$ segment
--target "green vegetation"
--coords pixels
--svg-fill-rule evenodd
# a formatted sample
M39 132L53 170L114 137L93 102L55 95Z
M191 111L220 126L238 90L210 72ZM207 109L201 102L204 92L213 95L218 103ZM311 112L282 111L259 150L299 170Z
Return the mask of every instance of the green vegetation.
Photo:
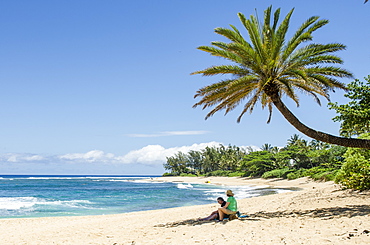
M366 83L361 81L357 79L349 84L348 85L348 92L344 96L352 100L348 103L343 105L338 105L338 103L329 103L330 109L334 109L339 115L333 118L333 120L341 122L340 134L344 136L349 137L356 135L359 135L370 132L370 75L367 77L365 77Z
M337 175L335 179L336 182L342 184L348 188L361 190L370 189L370 150L366 149L349 148L344 155L345 159L344 163ZM361 137L370 139L370 134L366 134Z
M341 166L345 161L346 147L331 145L313 140L309 142L294 134L288 141L286 146L282 148L274 147L268 144L263 145L259 151L254 151L250 148L244 149L234 146L228 146L208 147L200 151L192 151L187 154L179 152L172 156L167 158L167 163L163 165L169 172L164 175L191 176L227 176L231 177L240 176L271 178L285 178L292 179L307 176L317 180L334 180L336 173L340 170Z
M309 177L315 180L328 181L332 180L346 188L361 190L370 189L370 149L350 148L324 143L314 140L309 142L294 134L287 142L286 146L281 148L273 147L268 144L263 145L260 150L254 152L251 148L245 149L234 146L228 146L208 147L200 151L191 151L187 154L180 152L176 153L174 156L168 157L164 167L169 172L164 174L164 176L212 176L245 177L280 178L293 179L304 177ZM370 139L370 133L360 136L364 138Z
M187 154L180 152L177 153L173 156L167 157L167 161L164 165L165 170L170 170L171 175L191 174L202 175L225 176L231 174L235 175L235 172L237 172L241 161L246 154L246 151L238 147L234 146L230 146L226 147L222 145L218 147L207 147L201 151L191 151Z
M205 76L224 75L231 75L229 78L204 87L197 91L195 97L201 99L193 107L201 106L203 109L212 108L207 115L206 120L217 112L225 110L225 115L240 105L245 104L237 121L247 112L252 112L257 103L261 103L262 108L268 108L270 113L268 123L270 120L273 107L276 107L295 128L307 136L320 141L347 147L365 148L370 149L370 140L340 137L328 134L314 130L301 123L299 119L286 107L281 98L286 97L293 100L298 107L299 103L298 91L311 96L320 105L319 95L329 100L329 92L335 89L346 89L345 84L339 82L337 78L352 77L350 72L336 65L344 63L338 56L334 55L335 52L346 49L345 45L337 43L321 44L311 42L315 31L326 25L330 21L314 16L309 18L294 32L291 38L287 38L290 21L294 8L289 12L279 24L280 8L273 13L271 6L264 11L263 21L259 21L257 16L251 15L248 20L242 13L237 14L246 31L248 39L245 39L241 32L234 26L230 24L230 28L216 28L215 32L231 41L229 43L218 41L211 42L211 46L201 46L197 48L214 56L224 58L229 62L225 65L216 65L193 73ZM257 174L270 166L261 166L262 168L252 170Z
M284 168L282 169L276 169L269 171L265 172L261 177L266 179L269 178L287 178L287 175L290 173L294 172L294 170L289 168Z
M357 79L349 84L347 93L344 96L352 100L348 103L343 105L339 105L336 103L329 103L330 109L334 109L339 115L333 118L334 121L341 121L341 126L340 131L341 135L348 136L358 135L361 138L370 139L370 75L365 78L366 82L363 82ZM368 149L348 148L343 156L345 160L340 170L335 177L335 181L348 188L360 190L370 189L370 150Z

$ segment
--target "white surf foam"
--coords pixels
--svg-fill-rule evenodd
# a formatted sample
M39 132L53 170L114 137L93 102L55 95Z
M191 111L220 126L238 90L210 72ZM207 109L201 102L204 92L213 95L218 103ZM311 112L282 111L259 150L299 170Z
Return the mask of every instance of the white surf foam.
M17 210L27 208L25 209L30 208L36 205L53 205L62 206L73 207L84 208L87 204L91 204L93 203L87 200L79 200L59 201L61 200L55 201L49 201L41 198L31 197L0 197L0 209L7 210Z
M31 207L37 203L38 199L34 197L0 197L0 209L13 210L17 210L23 208L27 208Z
M179 183L178 185L177 183L177 188L182 189L190 189L194 188L190 183L186 184Z

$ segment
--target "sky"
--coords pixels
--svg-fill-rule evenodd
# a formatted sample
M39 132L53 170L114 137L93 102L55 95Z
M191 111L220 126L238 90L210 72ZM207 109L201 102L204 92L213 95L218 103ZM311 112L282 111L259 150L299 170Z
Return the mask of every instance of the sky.
M245 114L241 122L237 123L237 118L242 109L237 108L226 116L221 111L205 121L207 110L192 107L198 100L193 98L198 89L223 78L217 77L203 77L189 73L226 62L196 49L199 45L209 45L211 41L226 41L214 32L214 28L234 25L246 34L237 16L238 11L247 16L257 13L262 20L264 10L272 4L273 9L281 8L281 18L295 7L288 35L311 16L318 16L331 22L315 32L313 40L319 43L341 43L347 45L347 50L335 53L345 61L341 67L352 72L358 80L370 74L370 13L370 3L364 4L362 0L317 0L307 1L285 0L170 0L142 1L112 0L108 1L88 0L67 0L61 1L39 0L2 0L0 4L0 174L121 174L157 175L165 172L163 165L168 157L180 151L201 150L207 146L230 145L258 148L267 143L273 146L284 146L293 133L303 136L296 130L274 109L271 123L267 125L268 111L257 106L252 114ZM283 100L289 108L303 123L317 130L337 135L340 123L331 121L336 112L328 109L327 102L323 97L321 107L309 97L302 95L299 107L284 97ZM343 104L348 102L341 90L331 94L331 101ZM342 79L345 84L354 79Z

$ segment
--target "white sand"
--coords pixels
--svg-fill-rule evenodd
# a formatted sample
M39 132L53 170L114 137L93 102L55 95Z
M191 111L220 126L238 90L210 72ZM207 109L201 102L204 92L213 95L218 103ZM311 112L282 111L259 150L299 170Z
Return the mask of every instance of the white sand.
M249 218L220 222L198 222L197 218L204 217L217 208L217 204L195 206L113 215L16 219L0 219L0 244L111 244L214 244L313 244L317 245L328 244L370 244L370 192L358 192L344 191L332 182L321 183L310 181L305 178L291 181L283 180L267 180L257 179L213 177L209 178L177 177L160 177L152 181L167 181L191 183L204 183L208 180L211 184L232 185L268 185L278 187L298 187L303 189L298 191L266 196L237 200L240 211L249 214Z

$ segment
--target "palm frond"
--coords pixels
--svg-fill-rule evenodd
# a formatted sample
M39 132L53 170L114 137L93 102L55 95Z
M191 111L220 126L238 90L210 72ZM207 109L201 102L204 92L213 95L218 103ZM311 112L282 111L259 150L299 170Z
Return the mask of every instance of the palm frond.
M252 45L256 52L256 56L255 59L262 61L264 60L266 55L265 54L263 50L261 36L259 32L259 24L255 17L253 16L249 17L252 19L248 20L247 20L243 14L239 13L238 15L240 20L247 30L249 34L249 35Z
M223 42L218 41L215 41L211 42L212 45L217 47L225 51L229 51L229 46L230 44Z
M275 45L279 46L280 47L282 46L285 40L285 37L289 27L289 24L291 16L293 13L294 9L292 9L286 16L282 22L279 26L276 32L276 38Z
M215 28L215 33L219 34L225 37L234 42L243 44L247 44L247 43L240 33L234 26L230 25L231 26L233 30L227 28L223 28L219 27L220 28Z
M291 54L298 46L300 44L305 41L313 39L312 38L311 32L306 32L306 29L318 19L320 17L314 16L312 16L303 23L298 29L293 36L288 42L283 52L282 59L287 59Z
M261 91L256 91L252 96L250 100L244 105L244 109L243 110L238 117L237 120L238 124L241 120L242 116L249 110L251 114L255 105L258 101L260 99L260 95L262 91L260 90Z
M264 19L260 23L257 17L252 15L247 19L242 13L238 13L239 19L248 34L246 40L240 31L233 24L228 28L217 27L214 32L226 38L231 42L212 41L210 46L200 46L199 49L217 57L225 58L234 64L213 66L202 70L191 73L205 76L222 75L230 75L232 79L226 79L199 89L194 97L200 99L193 107L201 106L205 110L211 108L205 118L213 116L217 112L222 110L226 115L242 104L243 108L237 120L238 123L246 112L251 112L259 102L263 109L268 108L269 112L268 123L271 119L273 104L278 103L282 96L286 96L299 106L299 92L312 97L319 105L321 96L329 100L329 92L335 88L346 89L345 85L336 79L344 77L349 78L353 75L347 70L333 66L343 63L342 59L333 53L346 49L345 45L337 43L322 44L312 43L313 33L327 24L328 20L320 20L318 16L312 16L302 23L290 38L286 37L289 29L289 25L294 9L290 10L279 24L280 8L275 11L272 18L272 5L264 11Z
M274 16L274 21L273 26L272 28L275 33L276 28L278 24L280 13L280 8L279 8L275 11Z
M229 74L240 76L243 75L248 75L247 70L235 65L221 65L219 66L214 66L207 68L203 70L197 71L190 74L201 74L204 76L210 76L222 74L220 75Z
M334 77L339 77L344 78L342 77L350 78L352 77L352 73L342 68L330 66L324 66L326 67L320 66L316 66L314 67L310 67L305 69L306 71L306 73L313 74L317 74L324 75L328 77L333 77L334 80Z
M290 79L279 79L279 83L281 84L281 93L283 93L293 100L296 104L297 107L299 107L299 99L294 90L295 88L292 83L292 80Z
M214 109L213 109L206 115L206 119L212 116L217 112L221 110L225 110L225 114L226 114L236 108L243 100L249 96L251 91L255 90L255 85L250 82L254 80L254 76L248 77L242 77L242 78L230 81L227 85L227 89L215 91L211 93L204 97L207 100L199 102L204 104L204 108L215 105Z
M216 56L224 58L234 62L236 62L238 63L242 61L241 57L233 53L228 51L222 50L209 46L199 46L198 49L209 53L214 56Z

